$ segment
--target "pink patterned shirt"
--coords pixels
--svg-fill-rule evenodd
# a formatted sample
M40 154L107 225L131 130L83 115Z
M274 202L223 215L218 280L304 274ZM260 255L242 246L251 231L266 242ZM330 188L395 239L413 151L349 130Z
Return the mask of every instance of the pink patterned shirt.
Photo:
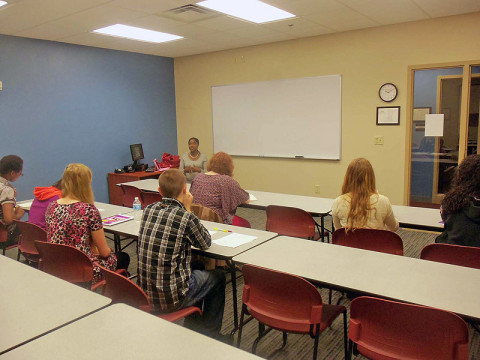
M246 202L249 198L249 194L241 188L237 181L227 175L208 175L200 173L194 179L189 190L193 196L193 202L209 208L215 211L222 218L224 223L231 224L237 207L239 205Z

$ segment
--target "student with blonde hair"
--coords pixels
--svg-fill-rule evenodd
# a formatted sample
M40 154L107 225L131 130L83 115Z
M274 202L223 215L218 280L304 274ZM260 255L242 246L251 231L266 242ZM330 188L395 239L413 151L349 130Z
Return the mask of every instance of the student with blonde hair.
M349 165L346 172L342 189L342 195L336 198L332 207L332 213L334 225L337 229L343 227L346 231L350 231L356 228L363 228L380 229L394 231L398 230L399 224L393 213L389 199L385 196L378 193L376 188L374 172L372 166L368 160L364 158L356 158Z
M94 203L94 194L91 186L92 174L87 166L78 163L68 165L63 173L62 182L62 197L49 205L46 212L47 234L49 242L73 246L85 253L94 263L94 272L96 281L100 278L100 270L97 264L111 270L127 269L130 260L128 254L122 252L114 254L108 246L106 241L100 214Z

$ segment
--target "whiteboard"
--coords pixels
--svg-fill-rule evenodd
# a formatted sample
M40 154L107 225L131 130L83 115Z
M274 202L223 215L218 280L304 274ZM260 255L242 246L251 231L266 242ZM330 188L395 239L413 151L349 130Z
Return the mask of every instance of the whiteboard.
M237 84L212 87L212 103L214 152L223 151L232 155L250 156L340 160L341 151L341 75L323 76Z

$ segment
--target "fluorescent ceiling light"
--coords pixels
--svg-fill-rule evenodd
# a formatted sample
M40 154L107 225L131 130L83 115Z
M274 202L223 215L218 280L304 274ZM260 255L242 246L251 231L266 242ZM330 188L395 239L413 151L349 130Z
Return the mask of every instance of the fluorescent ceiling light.
M6 1L5 1L0 1L0 7L1 7L8 4L7 3Z
M295 17L295 15L257 0L207 0L196 3L198 5L242 19L257 23L262 23Z
M119 24L115 24L107 27L95 30L93 32L102 34L107 35L125 38L142 41L156 43L160 43L180 39L184 37L161 32L130 26Z

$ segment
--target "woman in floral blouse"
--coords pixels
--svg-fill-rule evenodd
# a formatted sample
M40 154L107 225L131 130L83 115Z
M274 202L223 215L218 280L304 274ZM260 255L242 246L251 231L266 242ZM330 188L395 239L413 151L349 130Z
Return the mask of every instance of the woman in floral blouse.
M82 164L71 164L65 169L62 180L62 198L49 204L46 215L48 242L73 246L85 253L94 264L94 272L96 281L100 276L100 270L96 263L108 269L113 270L121 268L128 269L129 257L127 253L113 253L106 241L100 214L94 203L94 196L91 186L92 174L89 168Z

